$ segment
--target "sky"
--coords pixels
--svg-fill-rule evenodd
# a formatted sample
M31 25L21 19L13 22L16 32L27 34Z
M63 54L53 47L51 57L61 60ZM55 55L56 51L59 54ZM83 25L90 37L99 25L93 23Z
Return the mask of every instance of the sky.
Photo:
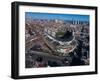
M78 15L74 14L57 14L49 13L45 13L31 12L25 12L25 18L39 19L54 19L67 20L74 20L85 21L89 21L89 15L82 15L76 14Z

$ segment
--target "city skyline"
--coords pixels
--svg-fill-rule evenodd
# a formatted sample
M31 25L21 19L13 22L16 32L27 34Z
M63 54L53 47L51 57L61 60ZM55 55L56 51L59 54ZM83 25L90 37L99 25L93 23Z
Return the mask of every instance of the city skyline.
M76 14L78 15L74 14L57 14L49 13L45 13L31 12L25 12L25 18L39 19L53 19L66 20L75 20L84 21L88 21L88 23L90 18L89 15L82 15Z
M90 44L89 38L90 40L89 31L90 26L89 23L89 16L87 15L81 15L75 14L77 15L71 14L56 14L44 13L40 13L26 12L25 17L25 68L34 68L49 67L53 67L70 66L74 66L89 65L90 63L90 46L89 42ZM74 20L69 20L72 19ZM82 20L84 21L81 21Z

